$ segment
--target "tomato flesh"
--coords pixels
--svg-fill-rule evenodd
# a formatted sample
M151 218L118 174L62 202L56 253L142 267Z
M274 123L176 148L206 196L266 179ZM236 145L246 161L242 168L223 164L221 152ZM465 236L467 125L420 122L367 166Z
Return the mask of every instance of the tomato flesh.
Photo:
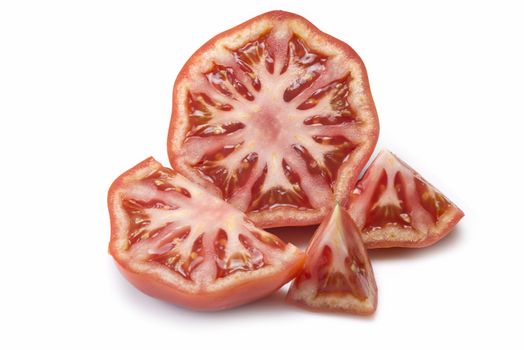
M315 233L307 249L304 269L297 277L290 288L287 297L287 301L309 308L314 309L361 314L370 314L375 311L377 303L377 289L372 268L368 258L367 253L360 236L360 232L346 211L337 204L329 216L324 220Z
M216 197L211 195L179 174L150 158L130 170L116 180L110 190L108 199L112 228L110 252L125 275L142 291L187 307L208 310L228 308L258 299L277 289L295 276L302 264L303 254L296 247L286 244L277 237L254 226L243 213Z
M367 248L396 247L423 247L434 243L449 233L454 226L464 215L460 209L410 167L389 151L382 150L351 193L349 211L362 233L363 240Z
M182 70L175 84L173 110L168 145L171 163L175 169L248 214L255 223L264 227L291 225L308 225L320 222L335 200L346 201L348 194L346 189L353 186L360 170L371 154L378 136L378 122L363 63L349 46L321 32L300 16L279 11L274 11L260 16L214 38L195 53Z

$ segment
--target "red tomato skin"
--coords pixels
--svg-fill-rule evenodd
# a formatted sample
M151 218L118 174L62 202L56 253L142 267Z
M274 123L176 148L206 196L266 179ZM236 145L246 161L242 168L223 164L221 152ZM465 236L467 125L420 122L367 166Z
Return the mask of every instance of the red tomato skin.
M135 271L126 260L120 256L118 248L115 243L116 239L116 232L121 229L115 213L115 208L117 201L115 197L116 191L124 185L124 179L140 170L149 168L151 163L157 161L150 157L120 175L112 184L108 192L108 204L111 227L111 237L108 251L115 261L117 267L122 274L131 284L144 293L153 297L167 301L186 308L204 311L214 311L232 308L244 304L257 300L274 292L291 280L302 270L305 258L305 254L301 251L294 261L282 267L283 274L275 274L262 278L252 279L238 285L212 293L185 293L152 276Z
M304 22L313 33L324 37L329 45L333 45L344 51L350 57L359 63L361 71L365 97L370 102L367 106L373 116L374 132L369 135L371 145L362 156L357 166L352 168L346 162L341 165L337 182L343 183L339 190L335 190L335 198L343 207L348 203L350 190L354 188L360 173L373 153L378 139L380 129L377 111L372 98L367 71L361 58L348 44L322 31L302 16L281 10L277 10L262 14L223 32L213 37L197 50L184 65L174 82L172 112L167 141L168 156L172 167L192 181L205 188L209 192L221 198L220 190L213 184L199 177L189 173L178 165L179 156L175 151L173 147L175 132L181 114L177 108L176 97L179 92L179 85L181 81L189 77L189 69L202 53L212 48L217 40L231 35L238 31L250 26L254 22L264 18L276 20L294 19ZM306 226L319 224L332 208L321 208L307 213L285 207L281 207L266 211L246 213L251 220L260 228L266 228L292 226ZM352 172L352 176L347 175Z
M193 294L183 293L176 289L148 275L141 274L133 271L127 266L123 265L116 261L116 265L124 277L134 286L142 292L150 296L190 309L202 311L216 311L233 308L262 298L271 294L297 275L302 269L304 261L304 256L295 263L296 264L285 266L286 274L277 278L270 277L270 278L251 280L239 286L222 290L218 293L207 293Z

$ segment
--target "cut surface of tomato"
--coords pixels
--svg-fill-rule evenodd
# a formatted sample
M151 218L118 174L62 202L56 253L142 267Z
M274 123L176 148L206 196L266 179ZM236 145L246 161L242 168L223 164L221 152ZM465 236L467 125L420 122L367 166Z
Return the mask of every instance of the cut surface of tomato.
M350 197L349 212L362 233L362 238L367 248L401 247L424 247L432 244L446 236L464 215L462 211L434 187L425 180L414 170L389 151L382 150L366 171L363 177L357 184Z
M213 38L196 52L184 66L175 83L173 98L173 110L168 139L169 158L173 167L182 174L246 213L260 227L301 226L319 223L336 201L345 202L358 177L360 171L369 158L375 146L379 131L378 120L363 62L349 45L320 31L304 18L287 12L273 11L254 18Z
M164 167L152 158L148 158L116 179L109 191L108 202L111 224L110 254L114 257L120 270L128 280L143 292L185 307L204 310L214 310L234 307L260 298L276 290L293 278L302 268L304 255L297 247L285 243L275 236L258 228L241 212L170 169Z
M329 216L325 218L315 233L307 249L304 269L297 277L288 291L287 300L292 303L312 309L362 314L371 314L376 310L377 302L377 288L372 268L358 229L347 212L340 205L336 205Z

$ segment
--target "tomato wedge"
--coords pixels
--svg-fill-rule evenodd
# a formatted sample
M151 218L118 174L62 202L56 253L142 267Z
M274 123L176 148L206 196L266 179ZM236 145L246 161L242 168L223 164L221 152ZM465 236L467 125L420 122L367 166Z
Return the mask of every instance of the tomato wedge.
M327 216L316 231L306 252L306 262L303 270L293 283L288 292L287 300L300 306L316 310L336 311L366 315L371 314L376 310L377 302L377 288L372 268L367 253L360 236L360 232L347 212L341 206L336 205L329 216Z
M388 150L382 150L367 170L352 192L350 198L349 212L361 231L363 240L367 248L404 247L423 247L433 244L448 234L460 219L464 216L463 212L440 192L426 181L414 170Z
M294 14L280 11L273 11L254 18L213 38L199 49L187 62L176 79L173 96L173 109L168 139L169 158L173 167L182 174L246 213L259 227L299 226L319 223L336 201L347 202L348 188L353 188L361 170L371 155L376 144L379 131L378 120L363 62L349 45L322 32L304 18Z
M116 179L109 191L108 202L111 224L111 235L109 250L121 271L130 282L143 292L185 307L203 310L225 309L247 303L271 293L293 278L302 269L304 254L292 244L286 244L277 237L254 226L243 213L171 170L165 167L150 157Z

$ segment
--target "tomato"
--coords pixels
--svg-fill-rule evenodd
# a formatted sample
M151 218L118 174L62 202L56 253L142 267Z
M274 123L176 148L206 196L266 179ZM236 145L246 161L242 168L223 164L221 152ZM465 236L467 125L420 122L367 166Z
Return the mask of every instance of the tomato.
M320 31L304 18L287 12L273 11L256 17L213 38L199 49L187 62L176 79L173 96L173 109L168 139L169 157L172 167L191 180L245 212L259 227L302 226L319 223L336 201L346 202L349 189L354 187L359 173L371 155L377 140L379 129L378 120L363 62L350 46Z
M254 226L243 213L171 170L164 167L151 157L123 174L114 182L109 191L108 202L111 224L111 235L109 250L122 273L132 284L145 293L190 308L205 310L225 309L246 303L267 295L292 279L302 269L304 254L292 244L286 244L277 237Z
M367 248L400 247L424 247L432 244L447 235L464 214L460 209L410 167L389 151L383 149L367 170L352 192L350 198L349 212L362 232L363 240Z
M313 237L306 252L306 259L304 269L294 281L288 292L287 301L312 309L344 312L360 314L371 314L375 311L377 304L377 288L372 268L367 253L360 236L360 232L349 215L340 205L336 205L329 216L327 216L318 228Z

